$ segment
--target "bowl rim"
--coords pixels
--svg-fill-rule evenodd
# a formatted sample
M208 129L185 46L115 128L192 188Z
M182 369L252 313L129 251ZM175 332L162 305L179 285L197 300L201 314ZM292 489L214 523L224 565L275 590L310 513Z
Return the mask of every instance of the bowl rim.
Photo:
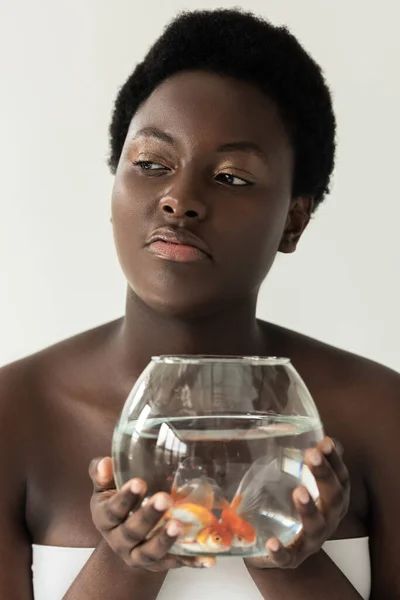
M152 356L152 362L168 364L210 364L214 363L237 364L248 364L256 366L279 366L290 365L291 363L290 359L286 357L247 355L218 355L196 354L194 355L158 355Z

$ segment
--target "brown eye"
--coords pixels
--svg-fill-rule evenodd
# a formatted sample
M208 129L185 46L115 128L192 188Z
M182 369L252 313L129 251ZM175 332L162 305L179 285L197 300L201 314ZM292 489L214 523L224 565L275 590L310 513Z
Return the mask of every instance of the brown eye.
M215 541L217 541L217 542L221 541L221 540L220 536L216 535L218 536L215 536Z
M219 179L219 181L225 184L236 187L252 185L251 182L248 181L240 177L238 177L230 173L221 173L217 176Z
M167 167L163 166L162 164L151 161L145 161L141 160L143 161L135 161L133 164L143 171L158 171L167 170Z

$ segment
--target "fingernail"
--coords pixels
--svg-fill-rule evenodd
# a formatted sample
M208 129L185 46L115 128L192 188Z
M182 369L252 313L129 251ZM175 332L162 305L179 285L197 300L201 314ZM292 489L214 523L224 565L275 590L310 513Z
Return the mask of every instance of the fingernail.
M310 496L308 492L303 488L298 488L300 489L296 490L296 498L303 504L308 504L308 503L310 500Z
M98 462L97 467L97 473L102 479L106 478L107 475L105 467L105 458L103 458Z
M272 539L268 541L268 549L269 549L273 552L277 552L279 549L280 548L280 544L278 540L276 539Z
M164 512L170 508L171 504L172 504L170 499L166 495L162 494L155 496L154 500L154 504L153 504L155 509L161 512Z
M138 479L133 479L131 483L130 488L133 494L139 495L144 491L144 487L142 482Z
M171 521L167 526L166 530L168 535L171 537L176 537L180 535L182 531L182 527L177 522L173 521Z
M207 568L213 567L215 565L215 561L214 559L201 558L198 560L198 564L202 567Z
M320 448L325 455L328 455L332 453L334 446L332 440L328 438L325 438L319 445Z
M312 465L315 466L320 466L322 463L322 456L320 452L316 449L314 449L309 452L309 459Z

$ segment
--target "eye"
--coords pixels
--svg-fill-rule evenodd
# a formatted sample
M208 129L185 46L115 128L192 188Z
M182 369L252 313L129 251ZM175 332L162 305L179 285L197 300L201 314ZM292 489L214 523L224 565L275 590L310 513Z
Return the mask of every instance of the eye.
M230 173L221 173L216 176L221 180L221 182L230 186L234 186L236 187L243 186L249 186L253 184L249 181L244 179L236 176Z
M215 539L216 543L217 542L221 541L221 539L219 535L216 535L214 539Z
M140 170L147 171L157 172L158 171L163 171L167 170L167 167L166 167L160 163L158 163L151 161L135 161L132 163L140 169Z

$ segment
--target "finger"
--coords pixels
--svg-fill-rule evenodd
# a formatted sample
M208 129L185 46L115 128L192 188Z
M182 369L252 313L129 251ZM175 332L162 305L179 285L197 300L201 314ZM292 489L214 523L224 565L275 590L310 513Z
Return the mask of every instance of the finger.
M290 566L293 561L293 557L292 553L289 549L285 548L278 538L274 537L267 541L265 546L268 553L265 563L266 566L286 568Z
M329 438L324 438L326 439L330 439L333 443L334 447L338 454L340 458L342 458L344 454L344 449L342 445L338 439L333 437ZM326 454L325 450L324 453L325 454Z
M170 571L168 570L180 568L180 565L173 555L169 555L168 557L152 565L148 565L145 567L146 571L153 572L157 573L158 572ZM133 565L134 569L137 565ZM141 567L136 567L139 568Z
M183 524L173 518L163 528L147 541L133 549L131 553L132 564L151 569L152 565L157 565L166 560L168 561L168 568L177 568L183 566L194 568L212 567L216 561L211 557L191 557L175 556L171 555L167 556L168 552L183 532Z
M323 512L328 510L337 509L342 509L345 498L344 492L340 482L328 461L323 454L318 448L308 449L305 455L305 461L316 481L319 492L319 503Z
M342 486L345 488L349 487L350 481L348 471L342 459L343 453L343 448L337 441L333 442L332 438L326 438L320 442L317 447L324 455Z
M213 557L190 557L178 556L179 566L183 566L191 568L210 568L216 565L216 559Z
M130 553L132 564L136 567L147 567L159 562L165 558L169 550L175 543L177 539L183 532L183 525L178 521L172 519L162 528L157 532L148 540L133 548ZM134 543L138 541L138 538L134 539L130 538ZM137 529L134 535L137 536Z
M302 522L303 527L300 534L302 541L313 547L319 546L322 540L324 540L327 534L327 523L323 515L317 507L314 501L306 488L302 486L298 486L293 493L293 499L298 513Z
M151 498L146 504L136 511L125 520L118 529L118 534L122 538L114 541L118 546L122 543L129 543L132 548L145 540L152 531L160 522L165 515L166 511L172 506L172 499L165 492L160 492Z
M146 567L146 569L153 572L157 572L162 571L184 567L193 568L208 568L214 566L216 562L215 558L209 557L185 557L176 555L168 554L165 559L157 563L152 566L150 565Z
M142 501L147 489L146 483L139 479L133 479L125 484L119 491L114 493L112 497L101 500L98 497L92 509L93 515L93 519L97 527L102 531L109 531L122 524L128 517L131 512L139 507Z
M91 461L89 468L89 474L92 480L94 487L94 492L96 493L101 492L106 490L115 489L115 484L113 476L112 466L112 462L110 457L104 457L102 458L97 458Z

